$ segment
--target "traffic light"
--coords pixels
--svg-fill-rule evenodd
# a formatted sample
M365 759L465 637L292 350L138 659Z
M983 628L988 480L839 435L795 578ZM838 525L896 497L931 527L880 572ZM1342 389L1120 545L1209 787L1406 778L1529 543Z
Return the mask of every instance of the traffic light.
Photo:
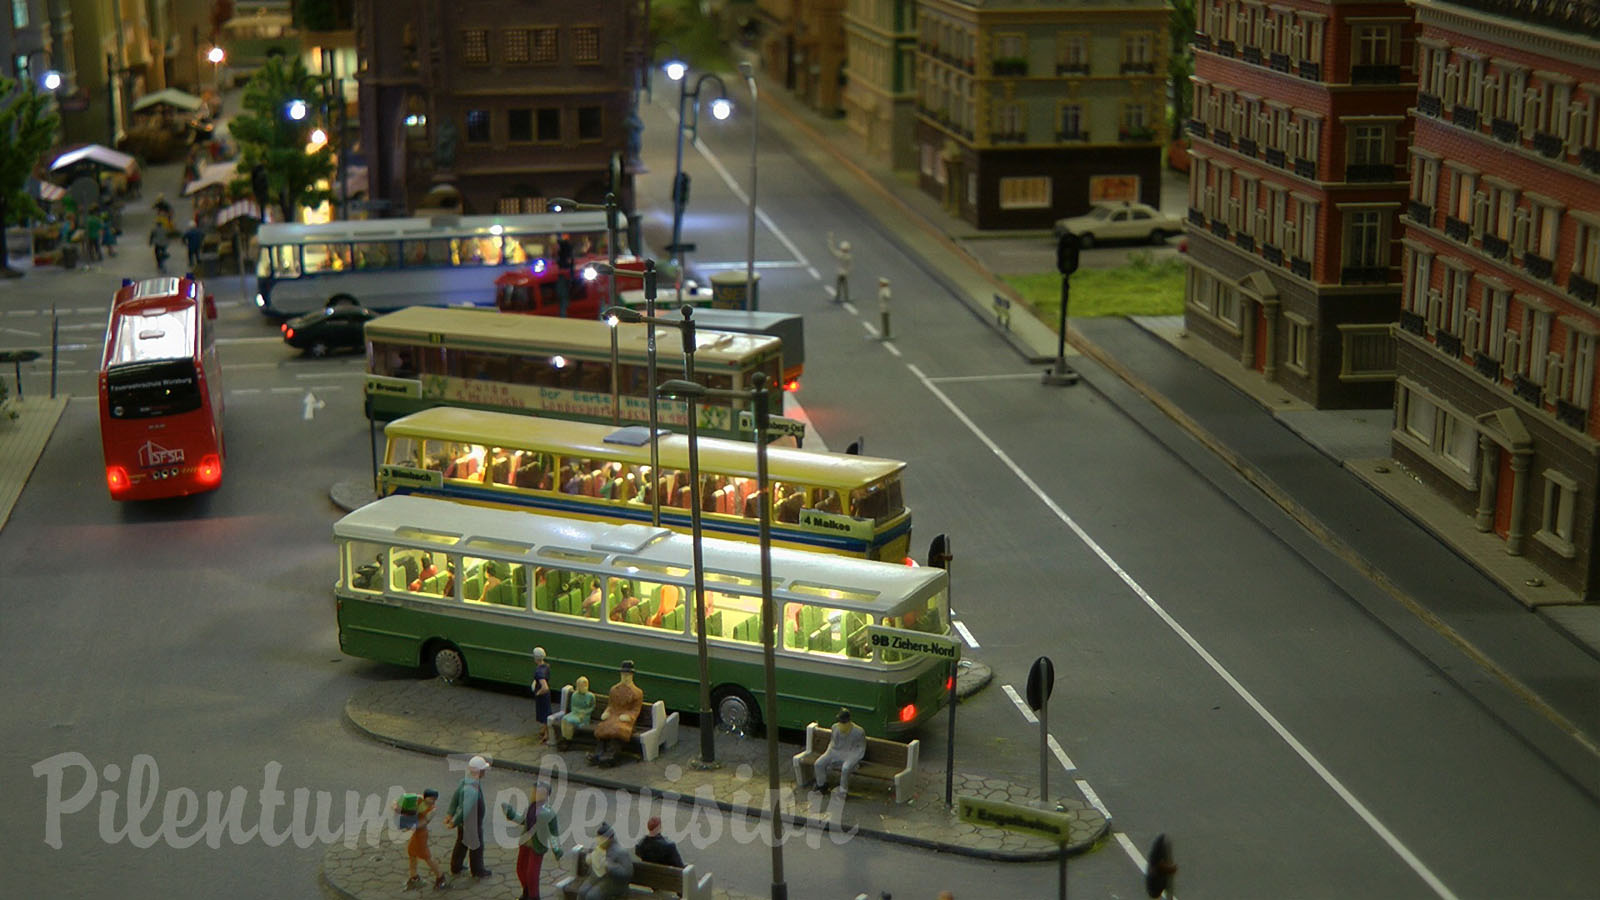
M558 242L557 253L557 265L560 270L570 272L575 265L573 245L570 239L563 236Z
M1070 232L1065 232L1058 238L1057 255L1057 268L1059 273L1063 275L1069 275L1077 270L1079 263L1079 252L1080 246L1078 237Z
M674 203L681 207L686 206L689 200L690 178L689 173L679 173L675 182L673 194Z

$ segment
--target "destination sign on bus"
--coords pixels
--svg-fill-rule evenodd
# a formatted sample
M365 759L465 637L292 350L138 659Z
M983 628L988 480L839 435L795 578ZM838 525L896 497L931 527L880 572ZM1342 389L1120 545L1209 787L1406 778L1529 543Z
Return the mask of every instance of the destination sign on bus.
M443 476L441 471L420 469L415 467L386 464L380 467L380 479L393 485L414 488L423 487L437 489L443 486Z
M953 639L920 631L868 624L867 629L871 646L901 652L929 656L949 661L957 661L960 655L960 645Z
M799 513L799 524L806 527L862 539L870 538L874 530L874 521L841 514L824 512L816 509L802 508Z
M805 422L797 419L772 414L769 418L768 434L769 438L791 436L802 440L805 434ZM753 411L743 409L739 414L739 428L745 432L753 432L755 428Z

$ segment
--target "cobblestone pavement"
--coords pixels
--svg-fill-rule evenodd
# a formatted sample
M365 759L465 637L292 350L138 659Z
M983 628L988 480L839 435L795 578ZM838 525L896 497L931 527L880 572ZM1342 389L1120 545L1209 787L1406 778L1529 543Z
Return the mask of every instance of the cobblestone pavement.
M674 802L678 810L711 807L753 818L761 816L767 778L764 741L739 739L720 732L715 739L719 768L704 771L691 765L699 750L698 730L683 726L678 744L648 763L635 759L613 768L597 769L586 761L583 741L564 753L537 743L529 699L511 691L447 685L436 679L402 679L367 685L346 701L346 718L357 730L374 739L404 748L441 755L483 754L491 759L503 786L518 786L512 773L544 772L560 790L595 788ZM797 745L780 746L780 801L788 828L808 832L791 840L853 834L1001 861L1037 861L1055 858L1057 847L1044 839L961 823L943 804L945 771L928 765L918 772L909 802L895 805L883 791L862 788L843 801L817 792L794 791L789 765ZM335 891L352 897L393 896L404 879L404 851L398 846L347 848L341 845L328 850L323 876ZM1086 852L1107 834L1111 823L1093 807L1075 798L1060 798L1054 805L1074 820L1068 853ZM1035 789L972 772L956 772L953 779L954 794L1036 805ZM511 875L511 851L493 848L489 864L496 882ZM971 694L990 676L981 662L965 670L960 691ZM436 844L448 852L449 833L437 827Z

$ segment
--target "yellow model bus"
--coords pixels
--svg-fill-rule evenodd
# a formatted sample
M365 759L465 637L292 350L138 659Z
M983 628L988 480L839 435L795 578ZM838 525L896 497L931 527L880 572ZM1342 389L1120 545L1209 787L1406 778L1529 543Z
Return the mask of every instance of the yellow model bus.
M624 658L634 660L645 697L684 711L697 708L699 687L692 538L669 530L478 507L431 498L392 495L365 506L337 521L333 530L341 565L335 592L340 648L347 654L415 668L453 680L470 678L526 685L534 672L532 648L540 645L563 680L585 674L602 686ZM946 701L949 665L941 659L884 647L871 639L868 626L884 626L943 636L950 634L947 573L936 567L912 567L774 547L770 557L774 611L782 627L776 641L778 726L793 728L828 719L843 705L872 735L901 735L931 718ZM713 711L719 722L739 730L760 725L762 712L749 686L763 683L761 554L756 544L707 538L702 543L709 672Z
M398 419L385 427L387 447L379 476L381 494L420 493L480 504L532 508L554 514L637 522L652 521L649 430L438 406ZM902 500L903 461L775 447L768 450L769 478L774 488L772 538L777 544L886 561L902 562L909 553L911 514ZM702 523L707 534L756 541L759 525L755 446L749 442L704 437L699 441ZM661 524L677 530L689 531L691 496L686 436L662 435L656 448L661 471L654 488L661 492Z

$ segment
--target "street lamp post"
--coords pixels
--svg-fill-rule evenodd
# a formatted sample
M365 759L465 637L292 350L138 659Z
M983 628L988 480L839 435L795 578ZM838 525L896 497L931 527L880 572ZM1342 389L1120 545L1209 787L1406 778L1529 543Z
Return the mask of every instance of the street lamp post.
M650 323L647 327L647 385L648 425L650 432L650 482L648 489L651 500L653 526L660 527L660 490L658 431L658 406L656 376L656 362L655 325ZM657 293L657 278L654 260L647 259L644 263L643 282L646 305L645 320L653 320ZM615 280L617 270L609 264L592 264L597 272L603 271ZM608 316L624 308L614 306L605 311ZM613 371L617 367L613 353Z
M225 51L219 46L212 46L207 54L207 60L213 63L214 69L213 89L217 94L220 102L221 93L220 76L220 66L226 58Z
M783 820L781 811L778 760L778 700L775 671L775 630L777 619L772 590L771 557L771 497L768 470L767 442L764 438L770 423L770 402L765 373L755 373L751 379L751 389L747 391L712 389L691 381L673 379L663 383L660 388L662 395L684 397L707 397L749 400L753 404L756 433L758 493L760 497L759 539L762 592L762 626L766 698L766 740L772 859L771 900L787 900L787 889L783 872Z
M618 224L619 210L615 192L607 192L603 204L583 203L564 197L553 198L549 203L550 211L561 212L565 210L588 211L603 210L606 214L608 237L608 267L611 271L608 275L608 307L617 307L616 269L618 250Z
M685 263L684 256L689 247L682 243L682 220L688 194L689 178L683 171L684 132L697 130L700 99L700 92L708 81L714 82L719 94L712 102L712 116L721 121L731 114L732 106L726 95L727 91L720 78L714 74L708 73L700 75L692 89L688 87L688 69L680 61L668 62L665 68L669 77L679 82L680 86L675 171L672 187L673 213L672 243L667 248L677 262L676 292L677 300L681 302Z
M746 281L746 309L757 310L759 305L754 272L757 199L758 96L753 67L749 61L740 61L739 70L745 79L751 98L751 131L750 182L748 204Z

